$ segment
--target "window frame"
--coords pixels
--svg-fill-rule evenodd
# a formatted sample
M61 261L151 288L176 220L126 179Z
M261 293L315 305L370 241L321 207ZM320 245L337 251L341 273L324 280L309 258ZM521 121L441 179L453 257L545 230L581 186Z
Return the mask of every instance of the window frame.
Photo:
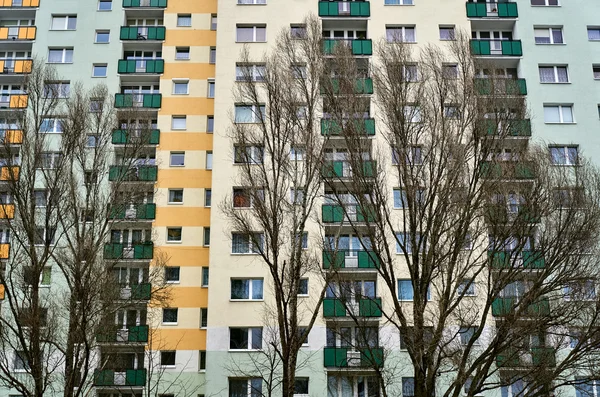
M168 194L167 203L171 205L182 205L184 202L184 189L182 188L169 188L168 190ZM181 201L172 201L171 193L180 192L181 194Z
M105 12L108 11L112 11L112 0L99 0L98 2L98 6L97 11ZM109 8L101 8L101 4L109 4Z
M171 94L174 95L189 95L189 79L172 79L172 90ZM185 92L177 92L177 88L182 88L180 87L185 87Z
M544 109L544 113L546 108L557 108L559 113L559 121L547 121L544 114L544 122L546 124L576 124L573 108L574 106L571 104L544 104L543 107ZM563 113L563 109L565 109L566 108L570 108L571 115L572 121L568 122L564 121Z
M235 43L267 43L267 24L256 24L252 25L242 24L236 24L235 37ZM249 29L252 29L252 41L241 41L240 38L239 29ZM264 40L260 41L259 42L258 37L259 29L264 29Z
M166 243L168 244L172 244L181 243L182 241L182 227L180 226L171 226L173 227L168 227L166 228L167 232L166 237ZM169 234L169 230L176 230L178 229L179 231L179 240L170 240Z
M166 307L168 308L163 308L162 312L161 323L163 325L177 325L178 323L178 308L170 307ZM173 314L174 312L175 321L165 321L165 316L168 312L169 313Z
M165 368L175 368L176 366L176 350L161 350L160 353L160 367ZM172 354L172 357L173 363L166 364L162 364L164 359L163 355L167 355L168 353L170 359Z
M231 254L234 255L260 255L262 250L264 249L264 233L260 232L251 233L255 235L254 238L247 234L242 232L232 232L231 245L232 243ZM245 251L235 251L236 245L234 244L234 240L235 236L244 237L246 241L240 242L246 245L248 249ZM260 240L258 246L255 246L255 239ZM258 236L259 238L255 237Z
M552 166L575 166L579 165L579 145L549 145L548 148ZM569 151L575 148L575 157L573 162L573 157ZM554 150L559 150L563 153L557 153L557 156L552 155ZM564 159L564 162L555 162L554 159Z
M229 327L229 346L228 351L259 351L263 349L263 327ZM246 348L231 348L232 342L232 338L231 331L234 330L246 330L247 343ZM260 348L255 348L254 334L254 330L260 330Z
M256 104L244 104L238 103L240 104L235 104L234 113L234 123L239 124L257 124L261 122L261 117L258 115L261 114L263 119L266 118L266 105L264 104L254 105ZM251 118L247 121L239 118L237 113L240 108L248 108L251 112Z
M177 27L192 27L192 14L186 13L187 14L182 14L178 13L177 15L176 24ZM181 22L186 22L186 24L182 24Z
M230 299L228 299L232 302L243 302L260 301L264 301L264 278L250 278L230 277ZM247 289L248 294L247 297L238 298L234 296L234 282L241 282L240 289L241 287L244 293ZM260 293L260 297L254 297L256 291L258 296ZM254 290L259 288L259 292ZM243 285L245 281L246 285Z
M564 36L564 31L562 26L558 27L538 27L534 26L534 43L537 45L564 45L566 44ZM548 30L548 37L549 41L548 43L542 42L537 41L538 38L545 38L545 36L536 36L536 30ZM559 30L561 34L562 42L555 42L554 39L553 30Z
M92 78L107 78L108 72L108 64L104 63L101 63L97 64L93 64L92 69ZM103 70L100 68L104 68L104 75L97 75L96 72L98 70Z
M386 25L385 27L386 41L389 43L403 43L412 44L417 43L416 25ZM414 41L408 41L406 36L407 34L407 30L412 30L413 37Z
M176 47L175 56L175 60L189 60L190 58L190 47Z
M171 151L169 154L169 166L172 167L185 167L185 151ZM174 157L176 161L180 156L181 158L181 164L178 163L174 163Z
M182 131L187 129L187 116L185 115L172 115L171 124L171 130L180 130ZM182 121L183 126L176 126L176 122L177 120L180 124Z
M571 84L569 72L568 65L538 65L538 71L540 80L540 84ZM549 69L552 68L553 72L553 77L554 77L552 81L542 81L541 69ZM564 68L567 77L567 81L560 81L558 70Z
M53 14L51 17L51 26L49 30L52 31L75 31L77 28L77 15L75 14ZM54 28L55 20L61 19L64 18L64 27L62 28ZM69 28L69 21L72 19L76 20L75 21L75 26L71 28Z
M100 29L95 31L94 42L96 44L109 44L110 42L110 30L102 29ZM105 41L98 41L98 37L99 33L101 35L107 35L107 40Z
M169 284L179 284L180 282L181 268L180 266L166 266L165 269L165 282ZM170 276L173 276L176 272L176 279L170 279L169 275ZM169 273L172 272L171 274Z
M48 50L48 55L46 63L51 64L73 64L74 48L72 47L49 47ZM53 51L60 51L61 53L61 61L58 62L50 61L50 53ZM69 56L70 54L70 60L68 60Z

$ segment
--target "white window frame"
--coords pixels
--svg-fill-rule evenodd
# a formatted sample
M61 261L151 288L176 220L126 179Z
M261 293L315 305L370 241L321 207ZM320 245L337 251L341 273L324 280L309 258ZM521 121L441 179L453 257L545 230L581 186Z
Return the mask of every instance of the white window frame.
M417 43L416 30L416 25L388 25L385 27L386 33L386 40L391 43L399 42L406 43ZM414 39L413 41L407 41L407 31L409 31L412 30L412 34Z
M570 78L569 74L568 65L538 65L538 70L540 73L540 69L545 68L543 69L548 69L552 68L554 73L554 80L552 81L542 81L541 74L540 77L540 83L543 84L566 84L570 83ZM559 81L559 77L558 70L560 68L564 68L567 77L567 81Z
M264 278L245 278L231 277L230 280L230 301L236 302L241 301L264 301ZM232 296L233 292L233 287L232 285L233 281L242 281L242 282L246 281L248 284L248 297L244 298L235 298ZM260 286L260 290L261 298L253 298L254 291L256 286L255 287L254 281L259 281L261 282Z
M181 205L184 203L183 199L184 189L182 188L170 188L172 189L168 189L168 204L173 205ZM171 192L175 192L177 191L181 191L182 195L182 199L180 202L176 201L171 201Z
M93 64L92 77L95 78L106 78L108 74L108 65L106 64ZM97 68L105 68L105 72L104 75L96 75L96 72Z
M240 233L232 232L232 247L231 251L232 255L260 255L260 251L264 248L264 233L258 232L253 233L258 237L260 235L261 245L256 247L254 240L256 239L248 235L245 235L245 233ZM245 252L234 252L233 235L240 235L245 236L247 240L248 250Z
M267 0L237 0L237 4L240 5L263 5L267 4Z
M536 5L531 3L532 0L530 0L531 7L532 6L537 7L535 6L544 7L551 7L560 6L560 0L556 0L557 4L549 4L550 1L553 1L551 0L543 0L545 4L541 5Z
M185 151L171 151L169 154L169 166L172 167L185 167ZM173 159L174 155L177 159L177 156L181 156L183 164L173 164Z
M163 308L163 310L161 318L161 324L164 325L176 325L178 324L179 316L178 308L174 307L166 307L168 308ZM177 315L177 321L173 322L165 322L164 319L164 311L166 310L175 310Z
M414 5L414 0L385 0L384 3L384 5L389 6L387 5L397 6L401 6Z
M177 27L191 27L192 25L192 15L190 14L177 14Z
M62 125L62 120L61 118L53 117L50 117L42 119L42 124L40 127L40 133L61 133L63 132ZM45 123L51 124L52 128L50 129L41 129L43 128Z
M544 104L543 107L546 108L557 108L559 113L559 121L546 121L544 117L544 122L547 124L575 124L576 122L574 117L573 106L574 105L568 104ZM572 121L564 121L563 110L563 109L567 109L565 108L570 108Z
M171 129L174 130L186 130L187 128L187 117L184 115L173 115L172 118L171 125ZM181 125L177 124L181 123Z
M94 43L99 44L109 44L110 42L110 30L104 30L100 29L102 30L96 30L95 32L95 36ZM104 34L108 35L107 41L98 41L98 35L100 34Z
M563 27L534 27L534 41L536 45L562 45L567 43L565 41ZM538 42L537 39L540 38L546 38L546 36L537 36L535 31L540 31L545 30L548 34L547 38L549 39L549 43ZM554 30L559 30L562 38L562 42L558 43L554 42L554 38L553 33Z
M600 26L587 26L588 37L588 41L600 41ZM590 31L598 31L598 38L590 38L590 34L589 36Z
M236 81L241 82L247 81L258 82L264 81L264 77L266 73L266 64L236 64Z
M443 25L439 26L439 39L442 41L455 41L456 39L456 29L454 25ZM442 35L442 31L448 31L449 33L449 37L447 38L443 37Z
M54 64L69 64L73 63L73 59L74 51L72 47L58 48L54 48L50 47L48 50L48 56L47 63ZM61 60L57 62L51 61L50 60L50 52L52 52L53 51L62 51ZM70 50L70 60L67 60L68 58L67 54Z
M97 11L103 12L112 11L112 0L99 0L98 2L98 6ZM110 4L110 8L102 9L100 5L102 4Z
M207 82L207 98L211 98L211 99L215 97L216 84L214 79L208 79Z
M256 123L260 123L259 115L258 117L259 112L264 115L263 118L266 116L266 105L259 105L257 109L257 105L235 104L234 122L240 124L249 123L247 124ZM239 108L250 108L251 112L251 118L248 120L242 120L238 119L237 112Z
M180 226L172 226L170 227L166 227L166 237L165 235L166 243L169 244L174 244L181 243L183 239L183 228ZM180 231L180 236L179 240L169 240L169 229L179 229Z
M579 147L576 145L560 145L562 146L554 145L549 145L549 151L552 165L563 166L575 166L579 164ZM564 161L564 163L554 163L554 157L552 153L553 148L554 150L558 149L562 152L561 157ZM576 151L576 156L574 162L573 162L572 158L569 154L569 150L574 148Z
M166 267L165 268L165 282L169 284L178 284L180 283L181 275L181 267L179 266L168 266ZM169 269L179 269L178 278L175 280L169 280L167 277L167 273Z
M172 91L172 95L189 95L189 80L187 79L173 79L172 81L173 87ZM177 92L178 85L179 86L185 86L185 92Z
M264 147L260 146L246 146L234 145L234 154L233 163L238 165L241 164L262 164L264 161ZM238 157L237 155L239 150L245 150L245 159L246 161L238 161ZM244 158L240 159L244 160Z
M77 15L52 15L51 22L51 26L50 30L59 31L72 31L76 30L77 20ZM73 28L69 28L69 20L71 20L72 19L76 20L75 21L75 27ZM58 20L60 19L64 19L64 23L60 26L55 26L55 22L62 22Z
M175 60L189 60L190 58L190 47L176 47L175 58Z
M472 297L476 296L477 293L475 281L472 279L463 279L459 284L457 290L457 294L463 294L463 290L465 294L461 296L466 297Z
M240 25L236 25L236 35L235 42L240 43L262 43L267 42L266 24L248 25L238 24ZM238 29L252 29L252 41L240 41L239 33ZM264 41L259 41L257 37L259 29L264 29Z
M176 368L176 362L177 358L176 354L176 350L161 350L160 353L160 367L163 368ZM164 353L174 353L174 364L163 364L162 361L162 354Z
M248 343L247 348L233 349L231 347L231 332L229 332L229 351L258 351L262 350L263 341L262 334L264 330L263 327L230 327L229 330L234 329L246 329L247 334L248 338ZM261 329L261 338L260 342L261 348L252 348L253 342L253 329Z

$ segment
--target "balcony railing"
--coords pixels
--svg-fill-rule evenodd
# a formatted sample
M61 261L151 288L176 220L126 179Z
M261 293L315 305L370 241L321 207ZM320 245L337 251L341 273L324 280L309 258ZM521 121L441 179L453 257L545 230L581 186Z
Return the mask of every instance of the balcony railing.
M499 94L500 95L527 95L527 87L525 79L497 79L477 78L475 81L475 87L478 94L483 95Z
M25 109L28 104L28 94L0 94L0 109Z
M507 297L505 298L496 298L492 303L492 315L500 317L514 314L519 299L512 297ZM538 301L528 306L523 314L526 317L538 317L550 315L550 306L548 298L543 298Z
M384 362L383 349L376 347L362 348L340 347L324 347L324 366L342 368L350 367L367 368L382 367Z
M321 135L326 136L338 136L343 135L344 129L349 129L351 126L350 133L353 134L357 134L369 136L375 136L375 120L372 118L367 118L365 119L344 119L340 124L340 121L331 119L321 119ZM349 126L350 121L353 125Z
M349 162L345 161L327 161L323 166L322 172L324 178L351 178L354 172ZM372 178L375 176L376 166L376 162L374 161L366 160L361 163L362 167L362 175L365 177Z
M136 326L132 326L125 328L103 330L102 332L97 335L97 341L101 343L143 343L148 342L149 330L148 325L140 325Z
M521 40L497 40L475 39L471 41L471 50L474 55L493 56L523 56Z
M488 136L496 136L519 137L531 137L532 134L531 123L530 119L517 119L498 122L492 119L487 119L480 121L482 122Z
M364 297L355 301L353 300L347 300L335 298L325 298L323 301L323 316L327 318L330 317L348 317L352 316L357 317L382 317L381 305L382 303L381 298L372 298Z
M0 27L0 41L10 41L35 40L36 36L36 26L11 26L9 27Z
M0 142L4 144L6 144L17 145L22 144L23 138L23 131L21 130L14 130L16 129L8 130L1 130L0 128Z
M322 206L322 219L323 223L334 223L355 222L359 223L370 222L374 222L378 216L374 206L372 204L370 207L353 204L339 205L331 205L327 204Z
M488 2L484 3L480 2L466 2L466 12L468 18L518 18L518 8L516 2Z
M526 180L530 180L535 178L534 170L531 164L523 162L505 161L507 162L496 162L498 163L482 162L480 165L480 173L483 178L494 179Z
M146 369L134 369L112 370L107 369L103 370L96 369L94 372L94 386L145 386L146 382L147 373Z
M27 74L31 73L33 61L29 59L5 59L0 61L0 75Z
M163 26L122 26L120 32L120 39L126 41L132 40L145 41L161 41L165 40L166 28Z
M134 182L138 181L143 182L155 182L157 179L157 165L141 165L139 166L111 166L109 170L109 181L123 181Z
M125 259L148 260L153 258L153 242L141 242L128 245L120 243L106 243L104 249L104 259Z
M132 94L117 93L115 96L115 108L130 108L135 107L150 108L157 109L161 107L162 99L162 95L158 93L136 94Z
M0 0L0 9L3 8L24 8L39 7L39 0Z
M331 250L324 250L322 254L323 266L324 269L328 269L332 268L337 269L350 269L354 268L361 269L374 269L379 268L380 264L379 259L373 251L359 250L339 250L335 251Z
M488 257L492 268L497 269L524 268L522 269L545 269L545 261L543 255L538 251L523 251L516 254L510 251L500 251L498 252L489 252Z
M370 3L367 1L319 1L319 17L370 17Z
M167 0L123 0L122 4L123 8L139 8L146 7L163 8L167 8Z
M337 45L344 45L350 48L353 55L372 55L372 40L368 39L324 39L323 44L323 50L325 54L333 54Z
M118 74L159 74L164 73L164 59L158 59L129 60L122 59L118 61Z
M349 92L350 90L355 94L373 94L373 82L372 78L357 78L353 83L353 87L346 87ZM322 94L326 92L325 88L326 88L329 83L334 94L340 93L340 79L335 78L330 80L321 80L326 85L321 85L321 92Z
M496 363L498 367L510 367L514 368L517 367L525 368L533 366L554 367L556 366L556 350L551 347L534 347L529 350L524 352L510 349L496 357Z
M111 208L110 215L111 219L136 220L151 220L155 219L156 213L156 204L152 203L137 203L139 204L125 205L121 205Z
M19 178L20 168L19 166L4 166L0 167L0 181L11 181L16 180Z
M144 130L131 129L129 130L114 130L112 136L112 143L116 145L122 145L136 143L141 143L145 144L156 145L160 143L160 129Z

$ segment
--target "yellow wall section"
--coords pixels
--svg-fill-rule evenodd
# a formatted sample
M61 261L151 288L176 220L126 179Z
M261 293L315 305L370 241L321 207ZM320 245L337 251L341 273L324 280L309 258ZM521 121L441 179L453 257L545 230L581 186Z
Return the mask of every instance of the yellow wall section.
M164 46L214 46L216 42L216 31L208 30L189 30L169 30L165 37Z
M208 226L210 223L210 209L203 207L162 207L156 214L156 219L153 226L157 227L174 225L183 226Z
M190 187L195 188L210 187L211 185L212 171L206 170L190 170L168 169L160 169L158 173L159 179L157 183L157 188L180 187Z
M183 13L217 13L217 0L209 1L200 1L178 0L169 0L168 4L168 8L165 10L165 14L182 12Z
M190 79L200 79L204 80L215 77L215 65L206 63L193 63L187 62L185 63L168 63L168 66L162 76L163 80L167 79L180 78L183 76Z
M206 350L206 330L202 329L180 329L174 328L170 329L163 328L152 330L152 333L151 349L168 350ZM154 343L155 348L152 347Z
M178 115L188 115L192 114L211 115L213 114L214 104L214 99L193 97L176 98L174 97L163 97L160 115L167 115L171 114Z
M206 307L207 302L208 298L208 289L200 287L175 287L170 291L171 299L170 306L180 308L195 308Z
M175 265L182 267L187 267L208 266L209 248L197 246L198 247L182 246L161 246L157 248L169 258L169 263ZM1 253L2 246L0 243L0 255Z
M181 148L185 148L185 150L210 150L213 146L213 134L193 132L170 132L162 134L162 140L160 144L160 150L181 150Z

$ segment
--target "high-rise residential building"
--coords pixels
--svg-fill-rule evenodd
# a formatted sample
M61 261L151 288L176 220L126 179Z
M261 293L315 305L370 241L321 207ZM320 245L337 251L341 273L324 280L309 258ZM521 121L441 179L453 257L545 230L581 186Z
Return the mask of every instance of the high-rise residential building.
M37 62L54 66L61 81L54 81L66 95L77 81L88 88L102 82L114 95L115 107L125 116L131 108L144 114L143 120L119 119L112 136L115 159L122 158L131 124L150 131L142 154L133 160L137 176L130 181L146 194L124 213L105 245L105 259L120 259L113 272L125 295L139 298L138 306L120 311L115 320L117 330L114 336L98 341L99 367L94 367L93 392L102 397L125 395L139 397L152 394L168 396L257 396L263 381L231 369L244 364L248 353L261 348L265 308L272 296L269 272L247 242L243 252L233 248L232 224L218 207L234 194L235 183L234 143L229 133L238 104L234 93L243 50L247 48L251 57L258 60L273 47L281 31L301 30L304 18L311 14L319 15L326 50L339 40L349 41L354 55L367 65L377 62L377 41L400 37L417 51L428 44L442 45L460 31L470 33L473 54L494 61L496 71L481 71L481 77L502 75L515 82L515 93L526 101L530 114L519 138L544 141L555 165L575 165L579 152L598 164L600 100L594 86L600 79L600 5L591 0L515 0L511 1L417 0L325 1L305 0L0 0L0 132L18 146L22 138L11 115L28 106L24 77ZM298 371L297 396L361 397L379 396L372 368L348 365L362 357L330 336L327 328L338 327L342 316L327 298L300 354L303 365ZM359 282L363 294L385 306L389 304L381 292L379 275L351 232L344 236L348 254L344 259L346 281ZM399 340L378 336L378 344L391 343L402 380L402 397L411 397L412 368ZM150 307L152 287L147 278L152 269L160 265L170 296L168 307ZM369 147L386 143L376 132L381 121L372 102L377 92L364 90L369 102L366 125ZM360 311L370 326L388 332L380 311ZM600 396L599 380L587 395L570 385L559 390L566 396ZM9 230L0 227L0 260L10 256ZM521 390L510 385L481 395L516 397ZM321 280L308 278L303 296L312 300ZM344 148L337 142L326 160L342 163ZM3 206L0 217L14 217L14 204L0 197ZM244 283L245 298L232 297L233 279ZM319 252L320 267L328 268L328 252ZM20 392L0 387L0 396L18 396ZM333 231L336 227L324 212L320 221ZM0 171L0 184L10 177L3 161ZM232 337L241 340L248 347L232 349ZM109 180L119 179L119 165L110 170ZM53 270L52 282L60 283L60 274ZM356 326L350 321L345 325L351 334ZM369 76L365 76L366 85L373 87ZM310 235L310 245L319 237Z

